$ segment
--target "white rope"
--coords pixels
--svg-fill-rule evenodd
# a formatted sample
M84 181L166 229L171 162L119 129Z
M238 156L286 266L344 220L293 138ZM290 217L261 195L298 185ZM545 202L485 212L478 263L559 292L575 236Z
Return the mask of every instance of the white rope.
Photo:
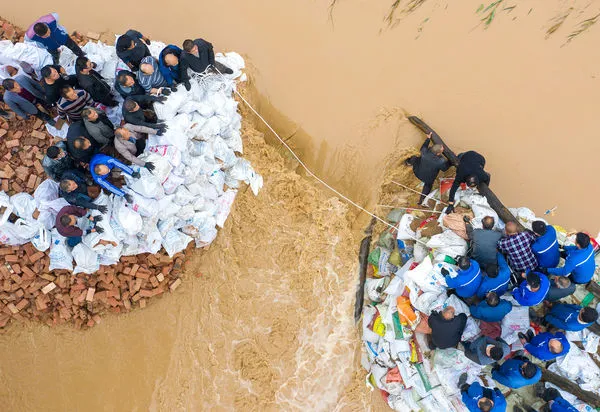
M406 189L420 195L422 193L409 187L398 182L394 181L391 182ZM438 202L447 206L448 206L448 203L446 203L440 200L436 200L436 202Z

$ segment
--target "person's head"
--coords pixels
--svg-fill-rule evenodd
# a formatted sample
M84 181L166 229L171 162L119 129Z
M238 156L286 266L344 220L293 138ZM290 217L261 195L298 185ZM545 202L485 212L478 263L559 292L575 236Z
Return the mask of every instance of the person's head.
M444 276L446 276L450 274L450 272L444 267L442 267L440 271L440 273Z
M63 226L73 226L75 225L77 220L76 216L72 215L68 215L66 214L62 216L61 215L60 222Z
M87 57L81 56L76 59L76 71L78 72L89 73L90 70L93 69L93 64Z
M459 269L464 270L470 269L471 263L470 259L466 256L461 256L458 260L458 265Z
M118 38L115 46L117 51L121 52L132 49L136 46L133 39L127 35L123 35Z
M493 229L495 224L495 220L494 217L490 216L485 216L482 220L482 224L483 228L487 230L491 230Z
M90 140L83 136L80 136L75 138L73 142L73 146L77 149L83 150L87 150L91 145L91 144Z
M72 101L76 100L78 96L77 93L73 87L67 85L67 86L62 87L60 91L62 97L70 101Z
M120 127L115 130L115 137L125 140L129 139L130 135L131 137L131 132L127 129L123 127Z
M582 232L578 232L576 235L576 246L580 249L584 249L588 247L590 243L590 236Z
M498 361L502 359L504 354L504 353L501 347L496 345L495 345L493 346L492 346L489 352L489 356L495 361Z
M518 227L516 223L517 222L512 221L508 221L505 226L505 230L508 235L512 235L518 233Z
M94 167L94 171L96 175L102 176L107 175L110 171L109 167L103 164L99 164Z
M177 56L173 53L169 53L164 56L164 60L167 66L176 66L179 64L179 60Z
M5 68L7 72L10 76L14 76L18 74L18 69L15 67L11 65L6 65Z
M53 145L48 148L46 154L50 159L57 160L62 158L66 156L66 152L60 148L56 146Z
M483 397L478 400L478 404L477 404L479 408L482 412L490 412L494 406L493 402L490 399Z
M465 181L465 182L468 187L472 188L476 187L479 183L479 179L477 176L473 175L468 175Z
M61 180L60 185L59 185L61 190L68 193L73 191L77 188L77 184L75 181L68 179L65 179Z
M491 278L495 278L498 276L499 272L499 268L497 264L491 264L486 267L486 272L487 276Z
M534 377L537 372L537 368L533 363L529 362L526 362L522 364L521 369L521 375L527 379L530 379Z
M44 23L38 22L33 27L34 33L40 37L45 38L49 37L50 34L50 30L48 25Z
M124 109L128 112L136 112L138 109L139 111L139 105L133 100L129 99L125 100L125 101L123 105Z
M97 120L98 118L98 113L93 108L87 107L85 108L84 108L81 114L82 114L82 117L88 120L93 122Z
M548 343L550 352L554 354L558 354L562 352L563 350L563 345L560 340L556 339L550 339Z
M557 389L553 388L546 388L544 392L541 397L544 401L549 402L561 397L560 393Z
M490 291L492 292L488 292L486 296L486 301L489 306L494 307L498 306L500 300L496 292Z
M591 323L595 322L598 318L598 312L594 309L590 307L585 307L580 310L579 316L582 322L585 323Z
M569 278L567 277L560 276L555 278L555 282L558 288L561 289L565 289L571 286L571 282Z
M454 318L455 310L453 306L448 306L442 310L442 315L444 319L449 320L453 319Z
M128 87L132 87L135 83L135 82L134 78L130 75L126 73L122 73L118 75L118 82L123 86Z
M198 51L198 49L194 42L190 39L186 39L183 43L182 46L184 51L191 53L197 53Z
M545 234L547 229L546 225L543 221L537 220L532 223L532 229L535 234L539 236L541 236Z
M11 92L18 93L21 91L20 85L13 79L6 79L2 81L2 85L4 89Z
M532 291L536 291L539 290L541 282L540 276L537 273L533 272L529 272L526 277L526 280L528 285Z
M442 155L444 150L444 146L440 144L435 144L431 147L430 151L436 155L436 156L440 156Z
M41 74L44 79L51 80L53 81L58 79L60 77L60 73L53 67L49 65L42 67Z
M139 68L141 72L147 75L150 75L154 73L154 68L152 64L148 62L145 62L140 64Z

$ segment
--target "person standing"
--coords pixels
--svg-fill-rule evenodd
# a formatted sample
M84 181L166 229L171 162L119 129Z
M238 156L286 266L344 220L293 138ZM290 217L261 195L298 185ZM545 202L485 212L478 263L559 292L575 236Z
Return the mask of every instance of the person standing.
M62 208L57 214L55 226L59 234L67 238L66 242L69 247L74 247L82 241L82 236L95 232L102 234L104 231L101 227L94 225L98 222L102 221L102 216L93 217L86 209L76 206L70 205Z
M442 271L445 276L446 283L448 288L455 289L456 295L462 298L469 298L475 295L481 283L482 279L481 271L478 263L474 260L470 259L465 256L463 256L458 259L458 267L459 269L455 277L451 277L451 275L447 275Z
M494 292L501 296L507 291L508 291L511 273L510 269L506 260L502 254L497 253L497 265L493 264L486 265L485 274L477 291L477 295L480 299L486 296L490 292Z
M216 61L212 44L205 40L200 38L194 39L196 40L186 39L182 45L183 51L180 58L182 82L185 86L187 90L190 90L189 76L188 69L189 69L197 73L202 73L211 66L215 67L220 72L223 74L232 74L233 72L230 68Z
M147 46L151 44L151 40L138 31L131 29L118 38L115 44L117 56L132 70L138 70L142 59L148 56L152 56Z
M58 64L60 55L59 47L65 46L71 50L76 56L84 56L85 54L82 50L71 38L68 34L65 28L58 24L59 17L57 13L52 13L43 16L36 20L26 31L25 36L27 40L35 42L48 51L52 57L54 64Z
M92 107L85 107L82 112L82 116L85 127L90 137L101 147L103 147L113 142L114 138L114 126L108 117L105 112Z
M505 236L498 241L498 247L499 251L507 255L509 265L514 270L518 272L527 272L535 269L538 265L537 260L532 250L531 246L536 239L534 235L528 231L519 232L516 222L507 222L505 228Z
M103 214L107 212L108 210L107 206L94 204L93 201L99 192L93 195L94 189L87 184L85 176L80 171L73 169L64 173L59 185L59 196L63 197L67 202L73 205L88 209L98 210Z
M488 265L497 264L497 246L498 242L502 236L502 233L494 229L495 223L495 219L490 216L486 216L481 220L482 224L482 229L474 229L470 223L470 219L464 215L463 220L465 223L467 236L470 242L470 246L472 251L470 256L474 259L485 269Z
M145 90L139 83L137 80L137 76L132 72L127 70L120 70L117 74L114 85L116 91L125 99L131 96L141 95L145 95Z
M446 213L452 213L454 210L454 201L456 192L461 183L465 183L468 187L473 188L477 187L481 182L489 185L491 176L484 169L486 161L482 155L474 151L469 151L458 155L459 160L454 181L449 194L449 205L446 209Z
M118 153L131 163L145 168L152 172L156 166L151 162L147 162L136 157L143 153L146 145L146 136L143 135L150 133L152 134L156 133L155 130L143 126L139 126L128 124L125 125L116 129L115 134L114 146Z
M504 340L499 337L495 339L485 336L481 336L472 342L462 342L465 351L465 356L477 364L484 366L497 362L509 355L511 351L510 347Z
M423 144L420 149L420 156L413 156L405 160L405 164L412 167L416 177L423 182L423 188L419 200L421 206L428 207L425 201L426 197L431 191L439 172L448 170L450 166L450 162L443 156L444 146L440 144L435 144L430 147L431 139L431 132Z
M53 126L56 124L53 118L48 114L38 108L37 105L41 105L44 101L44 96L42 87L36 82L29 77L25 76L18 76L14 79L6 79L1 83L5 90L4 97L5 102L16 114L24 119L28 119L32 115Z
M492 369L492 378L501 384L510 388L516 389L537 383L541 378L542 374L540 368L535 365L523 356L514 356L513 358L506 360L503 364Z
M550 286L549 280L545 275L535 272L529 272L526 276L524 272L521 277L526 279L521 282L519 286L513 289L512 293L515 300L522 306L535 306L543 302L549 290Z
M506 315L512 311L512 305L509 301L502 299L494 292L489 292L484 300L475 305L471 305L469 308L472 316L477 319L487 322L500 322Z

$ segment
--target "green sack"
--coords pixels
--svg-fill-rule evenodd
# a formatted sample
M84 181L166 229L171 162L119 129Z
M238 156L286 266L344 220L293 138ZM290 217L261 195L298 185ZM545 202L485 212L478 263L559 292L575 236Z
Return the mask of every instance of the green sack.
M397 223L401 220L402 216L406 213L405 209L392 209L388 214L386 218L389 222L393 223Z
M381 250L378 246L369 253L368 259L368 262L375 266L376 267L378 267Z
M395 236L387 230L380 234L378 242L378 245L385 248L389 250L393 250L396 244L395 237Z

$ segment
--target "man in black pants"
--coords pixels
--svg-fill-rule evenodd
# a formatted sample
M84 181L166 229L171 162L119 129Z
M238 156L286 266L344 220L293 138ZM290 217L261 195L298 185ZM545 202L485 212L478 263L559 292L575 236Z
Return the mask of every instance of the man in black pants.
M405 164L412 166L415 176L424 183L419 202L420 205L427 207L427 203L423 201L430 192L440 171L446 171L450 166L450 162L443 156L444 146L436 143L432 147L428 147L431 141L431 132L420 149L420 156L413 156L405 160Z
M458 155L459 161L454 182L449 193L449 205L446 210L446 213L452 213L454 210L454 198L457 190L461 183L466 183L469 188L477 187L481 182L489 185L491 175L484 170L485 162L485 158L480 154L474 151L469 151Z

